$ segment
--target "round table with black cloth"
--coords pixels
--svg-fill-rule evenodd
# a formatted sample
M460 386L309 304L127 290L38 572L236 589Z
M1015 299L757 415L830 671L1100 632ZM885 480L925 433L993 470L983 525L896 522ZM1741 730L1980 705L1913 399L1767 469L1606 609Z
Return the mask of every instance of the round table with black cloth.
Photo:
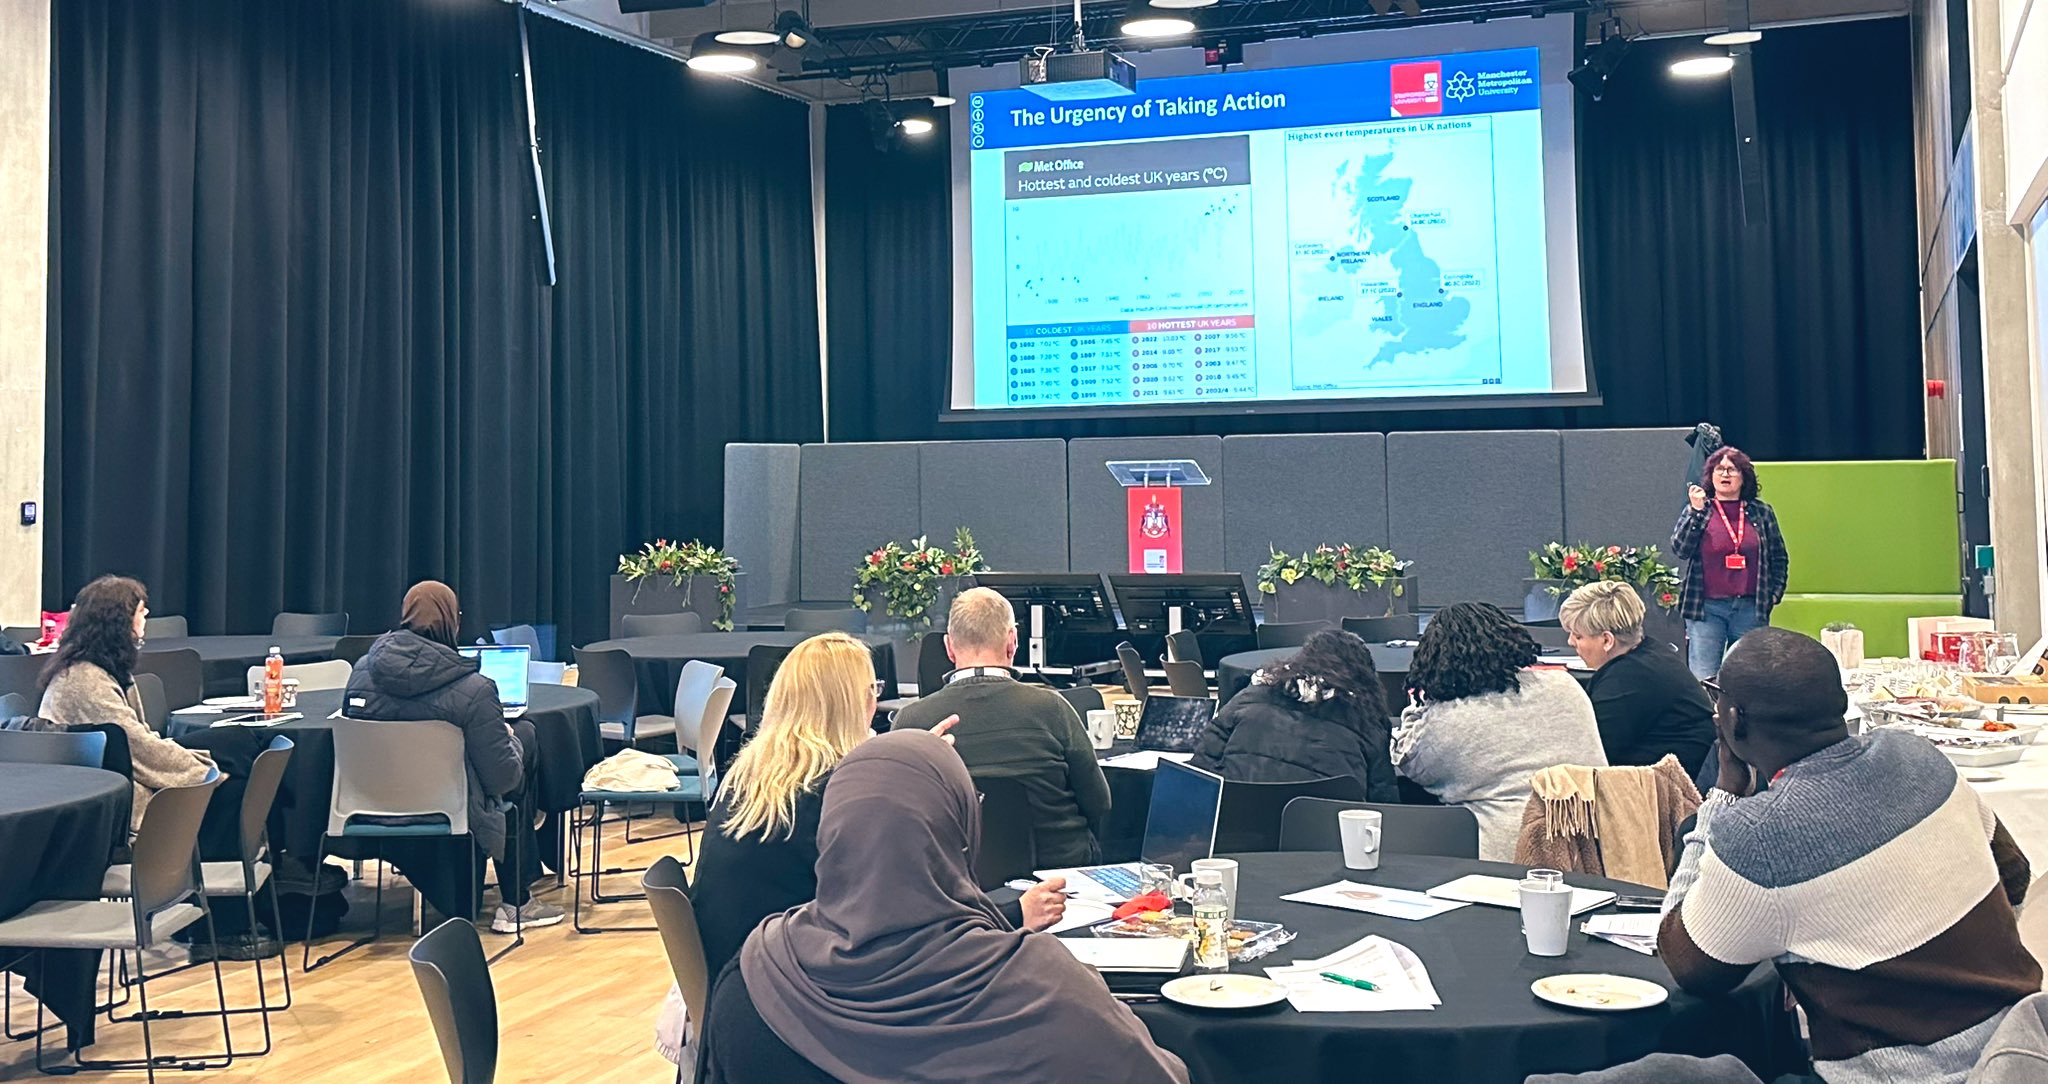
M56 900L97 900L113 848L126 843L131 814L132 788L127 778L95 768L0 763L0 859L6 870L0 877L0 919L11 918L37 902ZM98 951L48 950L25 952L0 947L6 968L25 976L28 991L69 1027L69 1044L75 1049L93 1043L94 989L100 955Z
M272 843L282 852L310 863L326 829L334 767L332 729L336 721L328 717L342 706L342 690L321 690L301 693L293 710L304 718L262 729L259 733L287 735L295 744L271 819ZM533 725L539 748L535 768L540 810L554 818L577 805L582 775L604 755L596 721L597 696L587 690L550 684L532 684L528 711L521 719ZM206 728L223 716L204 714L173 714L169 732L173 739ZM542 855L552 855L555 849L543 846Z
M189 649L197 652L201 660L205 695L211 697L243 695L247 691L247 669L264 664L270 647L277 646L286 664L291 665L332 660L338 641L337 637L315 636L230 635L226 636L199 636L145 640L143 652Z
M736 686L729 710L733 714L743 714L748 708L747 655L754 646L791 647L819 633L798 631L736 632L693 633L621 638L584 645L584 650L624 650L634 659L639 679L639 710L644 714L668 714L673 708L677 685L685 663L695 660L720 666ZM857 637L870 645L877 676L889 691L896 688L895 658L889 637L857 633Z
M1347 878L1376 885L1421 890L1473 873L1520 877L1523 867L1461 859L1386 854L1378 871L1348 871L1336 852L1235 854L1240 864L1236 915L1246 920L1278 922L1297 933L1296 940L1261 960L1231 966L1235 972L1264 975L1263 968L1326 955L1371 933L1410 947L1426 966L1442 1004L1432 1011L1297 1014L1287 1003L1243 1013L1206 1012L1164 1002L1131 1005L1158 1043L1185 1059L1196 1082L1365 1079L1377 1084L1520 1084L1530 1073L1582 1071L1618 1065L1658 1051L1700 1055L1735 1053L1767 1080L1786 1070L1781 986L1769 965L1760 966L1733 994L1705 1000L1678 991L1663 961L1592 938L1574 927L1566 956L1547 958L1527 954L1516 911L1473 904L1423 921L1406 921L1281 900L1279 896ZM1618 1014L1577 1012L1537 1000L1530 983L1547 976L1589 972L1625 975L1653 981L1673 992L1667 1004ZM1574 874L1572 884L1640 894L1648 889ZM1125 976L1116 976L1117 989L1136 988Z

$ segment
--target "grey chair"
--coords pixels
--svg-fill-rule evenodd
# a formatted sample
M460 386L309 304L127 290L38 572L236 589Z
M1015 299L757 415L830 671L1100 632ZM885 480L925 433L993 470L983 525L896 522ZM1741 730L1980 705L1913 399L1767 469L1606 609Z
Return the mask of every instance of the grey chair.
M1184 660L1168 660L1161 664L1167 678L1171 696L1201 698L1211 695L1207 679L1200 662Z
M1261 624L1257 630L1257 643L1260 650L1303 646L1317 632L1333 627L1330 623L1321 621Z
M1547 654L1569 649L1569 634L1556 620L1521 622L1521 628L1533 638L1540 649Z
M40 699L42 690L40 680L41 672L49 660L46 656L26 655L0 655L0 693L19 693Z
M1354 809L1378 810L1382 815L1382 852L1473 859L1479 856L1479 835L1476 817L1463 807L1411 805L1328 800L1320 797L1304 797L1291 800L1282 811L1279 845L1281 851L1340 851L1342 847L1337 818L1339 811Z
M746 734L751 737L760 727L768 691L782 662L792 651L794 647L778 645L756 644L748 650L746 673L748 694L746 704Z
M1150 696L1149 679L1146 675L1143 658L1132 644L1126 641L1117 645L1115 649L1121 666L1122 677L1126 690L1142 705Z
M6 729L8 725L17 720L35 717L39 706L35 699L25 694L17 692L0 694L0 729Z
M277 735L254 760L245 784L239 814L239 850L236 860L201 862L201 883L207 899L241 899L251 931L260 931L256 899L272 873L267 823L295 745L285 735ZM282 1004L270 1005L261 959L252 960L259 1000L256 1006L227 1008L228 1015L260 1014L263 1031L263 1047L252 1051L230 1051L236 1057L267 1055L273 1047L269 1013L290 1009L292 998L277 892L271 892L272 926L278 933L277 961L284 992ZM132 865L110 866L103 880L101 895L109 899L126 899L132 894L134 874ZM213 1015L209 1012L164 1011L156 1014L158 1019ZM161 973L169 974L200 965L192 963Z
M792 632L809 632L842 631L853 633L865 632L868 627L868 618L865 612L855 608L831 609L823 610L798 608L787 611L784 620L784 630Z
M1185 630L1168 634L1165 639L1167 661L1193 662L1199 669L1204 663L1198 638L1193 631Z
M1343 618L1342 624L1343 629L1356 635L1369 643L1383 643L1398 639L1412 640L1418 638L1420 622L1415 614L1395 614L1390 616L1363 618Z
M1216 853L1261 852L1279 849L1285 808L1294 801L1306 797L1345 801L1364 799L1363 784L1355 776L1333 776L1300 782L1268 783L1225 780L1220 800L1214 849Z
M335 659L317 662L285 665L282 669L282 678L295 679L299 682L299 691L304 692L345 689L352 675L353 665L345 660ZM262 694L265 666L248 666L245 675L245 687L249 696L256 697Z
M470 922L456 917L445 922L417 941L407 954L429 1014L451 1084L492 1084L495 1077L499 1040L497 1008L492 978L477 929Z
M531 660L555 661L555 626L551 624L543 626L532 624L519 624L491 631L494 643L507 646L526 646L531 650Z
M148 673L133 673L132 679L143 710L144 721L155 734L162 735L166 733L168 723L169 709L164 686L159 675Z
M917 662L917 683L919 696L927 696L944 686L946 676L954 667L947 649L943 632L934 631L923 634L920 638Z
M353 668L367 653L370 648L380 637L376 635L350 635L339 638L333 651L334 659L348 663Z
M144 650L138 654L135 672L156 674L162 681L168 707L173 711L201 703L205 695L204 665L197 651L189 648L168 650Z
M270 635L277 637L341 637L348 633L349 615L345 612L319 613L281 612L275 616Z
M373 843L389 838L470 838L465 752L462 729L442 720L380 721L341 718L332 727L334 763L328 820L311 868L321 868L328 838L347 838ZM312 961L312 923L318 909L310 907L301 969L308 973L381 937L385 865L379 861L371 936L353 941L316 962ZM475 848L470 846L470 883L474 883Z
M223 1045L220 1051L184 1056L157 1053L150 1022L166 1014L150 1010L147 1000L149 950L164 946L174 934L204 919L209 943L213 940L212 919L199 877L197 839L208 801L222 780L219 771L211 771L200 785L158 789L146 808L133 847L132 892L127 900L55 900L36 903L0 924L0 949L78 950L134 953L134 978L144 1042L144 1058L89 1061L76 1057L75 1067L91 1071L143 1070L153 1082L155 1068L194 1070L225 1067L233 1058L225 994L216 951L214 965ZM36 1065L44 1073L70 1070L43 1064L43 1006L38 1002Z
M1089 711L1094 710L1102 710L1105 706L1105 702L1099 689L1090 684L1057 690L1058 694L1067 700L1084 722Z
M672 975L686 1007L692 1030L701 1034L702 1022L708 1019L708 1002L711 980L701 934L690 898L683 866L672 856L664 856L649 867L642 879L642 887L654 916L671 969Z
M637 742L639 678L633 657L622 649L574 648L574 658L579 670L578 686L596 694L600 701L597 714L601 735L629 746Z
M187 619L183 616L173 616L151 617L145 619L144 640L186 638L190 635Z
M58 765L98 768L104 767L107 738L103 732L84 730L19 731L13 730L0 730L0 763Z
M40 627L0 627L0 632L24 646L39 642L42 636L42 631Z
M702 632L704 628L703 618L695 612L682 612L665 614L625 615L622 619L622 634L626 638L636 637L689 634Z
M1019 779L1000 777L975 778L975 786L981 797L981 837L975 854L977 882L984 891L1000 887L1011 879L1030 875L1035 867L1034 815L1027 790Z

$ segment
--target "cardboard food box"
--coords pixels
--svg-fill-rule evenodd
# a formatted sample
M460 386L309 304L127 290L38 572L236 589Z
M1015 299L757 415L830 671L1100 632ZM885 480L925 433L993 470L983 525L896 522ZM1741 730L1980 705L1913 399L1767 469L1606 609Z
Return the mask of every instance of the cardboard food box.
M1964 695L1985 704L2021 704L2048 705L2048 681L2040 678L1972 674L1963 676L1961 689Z

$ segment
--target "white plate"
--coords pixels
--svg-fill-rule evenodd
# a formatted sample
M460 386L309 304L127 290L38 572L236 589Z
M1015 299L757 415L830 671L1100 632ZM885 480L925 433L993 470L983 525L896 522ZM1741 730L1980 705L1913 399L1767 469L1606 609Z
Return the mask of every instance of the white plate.
M1217 973L1212 975L1195 975L1176 978L1163 984L1160 993L1167 999L1190 1007L1225 1010L1249 1009L1274 1004L1286 999L1286 990L1282 985L1264 977L1246 974Z
M1654 1006L1667 1000L1669 994L1663 986L1641 979L1609 974L1568 974L1544 978L1532 983L1531 990L1538 998L1564 1007L1603 1012L1628 1011Z

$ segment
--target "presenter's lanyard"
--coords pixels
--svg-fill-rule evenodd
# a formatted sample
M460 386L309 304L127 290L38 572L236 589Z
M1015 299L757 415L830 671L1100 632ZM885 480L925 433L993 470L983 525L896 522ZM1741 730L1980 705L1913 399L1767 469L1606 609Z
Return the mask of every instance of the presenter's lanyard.
M1718 499L1715 503L1717 514L1732 541L1735 552L1740 553L1746 533L1746 505L1739 506L1737 523L1731 524L1725 512L1725 507Z

